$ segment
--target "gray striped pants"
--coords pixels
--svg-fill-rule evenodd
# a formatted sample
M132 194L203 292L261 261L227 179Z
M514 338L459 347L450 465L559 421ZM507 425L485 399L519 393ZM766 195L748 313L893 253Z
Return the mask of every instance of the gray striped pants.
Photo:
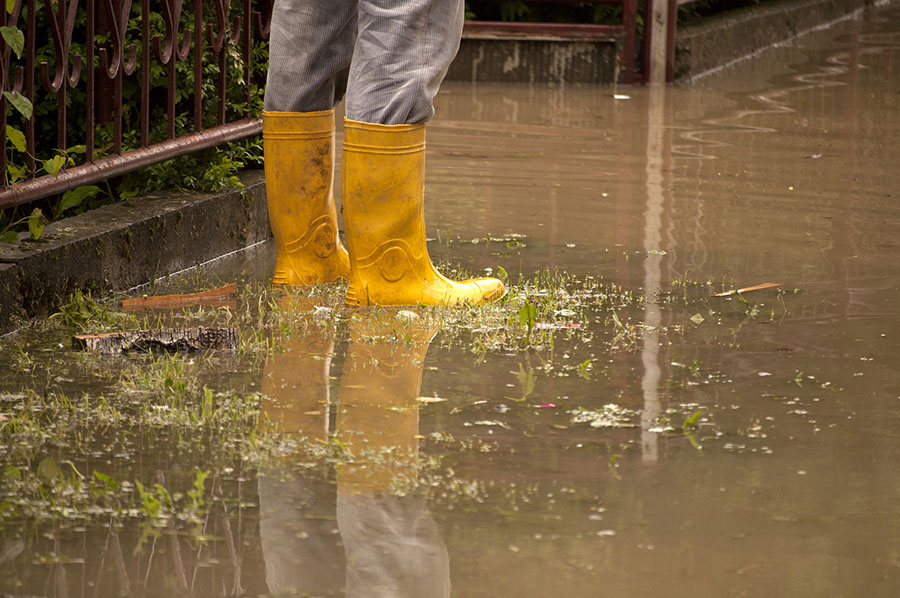
M459 47L464 15L464 0L274 0L272 20L269 67L265 97L265 111L306 112L330 109L346 94L345 116L353 120L377 124L414 124L430 120L434 116L433 99Z

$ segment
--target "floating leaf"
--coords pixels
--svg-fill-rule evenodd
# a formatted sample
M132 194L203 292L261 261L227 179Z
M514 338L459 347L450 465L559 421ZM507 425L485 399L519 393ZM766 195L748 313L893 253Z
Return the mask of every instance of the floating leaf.
M700 313L696 313L689 319L693 322L698 325L705 321L705 319Z
M714 294L713 297L725 297L743 293L767 289L772 288L781 287L783 283L763 283L761 284L752 286L723 292Z

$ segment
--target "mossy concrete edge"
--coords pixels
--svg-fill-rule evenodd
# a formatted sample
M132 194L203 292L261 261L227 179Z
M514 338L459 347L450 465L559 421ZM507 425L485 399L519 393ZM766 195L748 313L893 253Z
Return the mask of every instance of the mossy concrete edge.
M54 312L75 290L90 291L96 297L114 292L120 292L254 244L271 237L266 204L264 177L261 170L241 174L242 189L233 188L219 193L166 191L107 206L48 225L39 241L30 241L24 232L16 244L0 243L0 334L5 334L21 325L23 319L42 317Z

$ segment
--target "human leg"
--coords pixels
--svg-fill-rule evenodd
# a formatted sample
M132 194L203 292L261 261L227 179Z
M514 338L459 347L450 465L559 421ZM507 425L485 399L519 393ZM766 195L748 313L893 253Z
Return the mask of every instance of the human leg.
M433 267L426 248L424 213L424 123L434 115L433 100L459 46L464 8L462 0L360 0L357 37L347 91L343 154L343 197L345 232L351 256L350 282L346 301L348 305L389 305L477 303L497 299L506 292L500 280L486 278L457 282L445 278Z
M273 11L270 45L270 62L263 117L263 129L267 198L271 226L277 249L277 259L273 282L277 284L305 285L345 278L349 276L349 258L339 239L336 210L333 195L334 143L334 106L343 93L342 74L346 74L352 53L356 26L356 0L276 0Z

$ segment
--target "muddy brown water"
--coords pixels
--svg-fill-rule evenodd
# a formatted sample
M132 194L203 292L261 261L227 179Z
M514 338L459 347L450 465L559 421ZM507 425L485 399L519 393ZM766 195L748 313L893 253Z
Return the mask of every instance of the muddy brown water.
M891 596L900 593L900 151L900 10L881 8L684 88L608 90L446 85L437 101L438 119L429 127L427 214L432 256L476 271L501 266L515 278L547 268L610 281L650 298L630 316L644 331L636 346L611 352L581 336L560 336L547 369L547 353L489 351L481 357L426 326L410 325L408 346L365 342L365 319L339 341L327 334L303 337L262 364L223 363L220 381L244 392L264 392L262 413L288 430L337 442L365 456L345 465L304 467L297 461L236 471L223 486L224 500L199 540L183 528L136 549L139 533L134 525L6 526L0 545L0 594L56 596L169 595L428 596ZM204 276L245 281L265 278L272 247L261 247L205 268ZM635 411L634 427L595 428L572 421L571 409L599 409L610 402ZM110 438L110 457L135 464L134 471L177 467L179 455L135 454L127 440ZM783 289L746 293L746 300L704 298L714 290L777 282ZM80 391L97 385L79 380L79 362L53 382ZM427 489L398 493L396 482L416 479ZM590 376L576 376L572 366L593 358ZM700 410L695 427L683 422Z

